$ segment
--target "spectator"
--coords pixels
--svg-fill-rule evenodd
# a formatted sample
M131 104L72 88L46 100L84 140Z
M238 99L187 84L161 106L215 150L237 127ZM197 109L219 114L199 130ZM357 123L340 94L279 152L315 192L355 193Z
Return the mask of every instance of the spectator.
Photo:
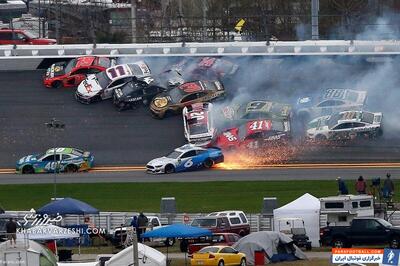
M348 194L348 190L345 183L341 178L342 177L337 177L338 185L339 195L346 195Z
M8 238L9 241L10 239L10 244L12 245L14 239L14 247L16 247L16 236L17 224L14 220L13 218L10 218L8 222L6 224L6 230Z
M135 230L138 240L138 241L140 240L139 237L138 220L138 218L135 214L132 218L132 220L130 224Z
M141 212L138 218L137 217L138 229L138 237L140 240L140 242L143 242L143 239L141 237L142 234L146 232L146 228L148 225L148 218Z
M355 187L358 194L366 194L366 190L367 186L366 182L363 177L364 176L359 176L359 177L355 184Z
M387 177L384 182L383 191L383 197L387 198L391 197L394 193L394 184L392 180L391 181L391 177L390 173L387 173Z

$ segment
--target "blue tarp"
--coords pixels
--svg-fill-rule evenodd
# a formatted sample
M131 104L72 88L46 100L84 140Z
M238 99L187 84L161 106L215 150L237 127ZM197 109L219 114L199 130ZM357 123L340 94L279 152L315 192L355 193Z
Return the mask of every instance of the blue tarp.
M211 231L207 229L196 227L191 226L183 224L174 224L166 226L150 231L149 231L141 235L141 237L146 238L189 238L194 237L207 236L212 235Z
M88 214L98 214L99 212L97 209L91 206L84 202L71 198L64 198L64 199L51 202L42 207L38 210L37 209L36 213L41 214L55 215L60 214L60 215L71 214L81 215Z

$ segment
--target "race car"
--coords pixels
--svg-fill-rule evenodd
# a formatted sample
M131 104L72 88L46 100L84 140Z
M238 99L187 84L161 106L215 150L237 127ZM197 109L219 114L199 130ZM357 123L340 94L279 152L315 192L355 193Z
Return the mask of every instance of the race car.
M186 80L200 80L204 78L214 80L219 80L233 76L237 72L239 65L232 62L228 60L222 58L212 57L202 57L194 59L188 59L186 58L171 67L184 75Z
M187 144L176 149L167 155L163 157L154 159L147 163L146 168L148 173L156 174L180 172L198 169L203 168L211 168L213 165L224 162L224 157L220 149L216 148L204 148L195 146L190 144Z
M197 103L192 105L188 106L183 109L184 133L185 137L189 143L199 146L207 146L212 140L216 132L212 118L211 114L213 106L211 103Z
M115 65L116 60L112 58L92 56L84 56L73 59L68 62L59 62L51 65L47 70L43 80L44 85L49 88L74 87L78 85L81 81L85 79L87 74L94 74L103 71L108 68Z
M323 90L315 97L305 97L298 99L297 104L297 109L296 113L298 118L303 122L307 122L311 119L320 116L329 115L333 113L338 112L349 110L361 110L366 102L367 93L366 91L362 91L347 89L333 89L331 88Z
M114 90L113 98L113 102L117 109L120 111L131 108L135 108L142 103L147 104L153 99L155 95L173 88L184 83L182 78L178 72L170 73L172 72L166 73L165 72L156 76L152 76L138 77L134 80L125 84L120 88Z
M16 173L28 174L39 173L53 173L54 171L59 172L73 172L84 171L88 170L93 166L94 162L94 156L89 152L85 152L78 149L72 148L54 148L48 150L43 154L38 154L30 155L23 157L17 162L16 167Z
M333 114L329 116L323 116L310 121L307 128L307 138L311 140L323 141L326 140L352 140L358 138L375 138L383 134L382 123L383 114L379 112L375 113L364 111L359 111L355 110L353 111L346 111Z
M214 145L224 150L230 151L240 149L248 149L253 150L263 148L267 148L272 145L278 145L285 144L291 139L290 130L283 121L263 120L254 120L245 123L238 127L232 128L225 131L218 135L217 136Z
M224 96L225 92L222 83L218 81L197 81L187 82L169 91L161 93L154 97L150 105L150 109L154 117L161 119L167 115L179 113L185 106L191 105L195 103L211 101L219 97Z
M291 105L262 100L258 100L241 104L237 103L229 106L223 107L221 112L217 112L217 116L222 114L224 119L230 122L229 125L240 125L248 121L264 119L269 119L281 121L286 121L286 127L290 128Z
M96 74L90 75L79 84L74 97L81 103L87 104L111 98L115 89L121 87L129 82L135 82L139 78L143 78L144 82L150 82L145 78L151 79L150 75L151 73L150 69L144 61L139 61L139 62L127 64L123 64L111 67L102 72Z

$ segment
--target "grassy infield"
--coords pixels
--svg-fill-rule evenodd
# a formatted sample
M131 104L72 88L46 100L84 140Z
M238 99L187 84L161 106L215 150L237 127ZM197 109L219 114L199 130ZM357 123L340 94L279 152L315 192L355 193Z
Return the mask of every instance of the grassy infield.
M307 192L317 197L336 195L337 191L337 185L335 180L330 181L293 181L215 182L183 183L131 183L89 184L58 184L57 189L57 197L73 197L84 201L103 211L133 211L160 212L160 197L174 196L176 198L178 212L209 212L217 210L238 209L246 212L257 213L261 211L263 197L277 197L280 205L286 204ZM27 210L40 207L47 203L53 195L53 184L40 184L38 185L0 185L0 204L7 210ZM354 193L354 181L346 181L351 194ZM395 182L398 188L400 182Z

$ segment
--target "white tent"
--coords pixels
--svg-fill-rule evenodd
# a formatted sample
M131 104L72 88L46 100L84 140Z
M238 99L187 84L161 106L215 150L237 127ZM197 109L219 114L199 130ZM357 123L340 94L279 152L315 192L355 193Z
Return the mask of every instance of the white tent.
M144 266L166 266L166 256L162 253L155 249L140 243L138 244L139 265ZM110 260L106 262L105 266L114 266L129 265L133 265L133 247L131 246L126 248L118 253L112 256Z
M312 242L312 247L318 247L319 243L320 203L319 199L315 197L308 193L307 193L302 196L291 202L273 211L274 217L274 230L278 231L282 228L282 224L283 223L279 224L279 219L286 218L299 218L303 219L306 232L308 236Z

